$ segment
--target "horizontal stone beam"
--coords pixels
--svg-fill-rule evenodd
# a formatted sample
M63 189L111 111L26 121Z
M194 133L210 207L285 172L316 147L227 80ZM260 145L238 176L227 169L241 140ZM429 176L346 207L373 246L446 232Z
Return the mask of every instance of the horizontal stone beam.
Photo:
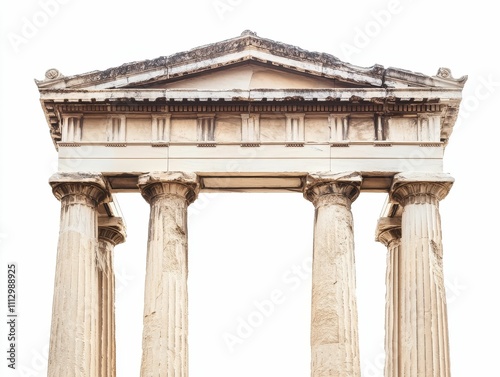
M354 98L358 100L409 99L411 98L448 101L459 101L462 97L462 91L458 88L435 89L423 88L395 88L391 89L379 88L340 88L338 89L266 89L244 90L197 90L175 89L149 89L145 90L133 89L69 90L60 89L54 90L40 90L41 100L74 102L85 101L103 101L117 99L133 99L137 101L162 99L171 100L198 100L202 101L211 100L240 101L283 100L294 98L304 100L326 101L339 100L349 101Z

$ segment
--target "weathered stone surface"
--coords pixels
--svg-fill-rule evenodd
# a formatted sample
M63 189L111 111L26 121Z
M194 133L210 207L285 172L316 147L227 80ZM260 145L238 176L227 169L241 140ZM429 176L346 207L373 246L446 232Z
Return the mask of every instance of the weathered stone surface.
M311 171L362 171L369 190L387 191L394 175L402 171L419 169L431 172L441 172L443 153L457 115L465 79L454 79L448 70L441 70L438 76L428 76L405 70L377 66L362 68L342 62L330 55L311 52L246 32L241 36L158 59L126 64L109 70L72 76L51 75L49 79L38 83L41 99L54 143L59 152L60 171L101 170L104 165L111 182L123 181L123 174L130 180L126 189L137 191L137 176L145 172L167 170L196 172L216 183L212 189L245 190L245 182L239 178L259 175L270 180L282 173L295 174L295 178L303 179ZM268 185L264 182L263 186L247 190L266 190ZM271 188L290 191L289 185Z
M107 187L103 178L97 174L85 174L55 174L50 180L54 194L61 202L61 216L55 280L48 372L48 377L63 377L98 376L99 361L98 356L99 352L98 323L99 314L97 264L96 257L98 253L97 236L97 212L96 207L108 197Z
M74 195L84 195L96 207L100 203L109 201L111 199L108 182L103 177L100 173L76 172L59 172L54 174L53 174L49 180L53 193L58 200L62 200L64 197Z
M432 174L414 173L397 175L394 179L391 198L403 206L402 217L402 233L399 262L398 301L399 305L398 376L413 377L427 376L450 377L450 370L446 300L442 260L443 256L439 201L446 196L454 179L446 174Z
M347 199L345 202L350 210L350 203L354 201L359 194L362 181L362 177L360 173L356 172L343 172L339 173L327 172L322 173L313 173L308 175L306 179L306 188L304 192L305 198L312 202L316 208L318 207L317 200L324 200L323 195L332 194L339 197L335 200L345 201L343 198Z
M399 292L400 266L401 228L401 217L390 218L385 217L379 219L377 226L376 239L388 247L387 258L386 281L386 303L385 326L386 335L385 336L385 350L386 354L385 363L385 377L396 377L400 376L398 371L399 351Z
M197 176L193 173L181 172L153 172L139 177L138 184L139 187L143 196L148 203L152 204L156 197L169 194L175 195L184 198L188 204L195 200L199 191L199 185Z
M305 197L313 203L316 209L314 231L313 258L311 332L311 377L337 376L350 377L360 377L359 347L358 345L357 306L355 296L355 272L353 226L352 214L350 210L351 204L358 196L362 178L359 173L348 172L338 174L324 173L308 175Z
M394 219L380 219L377 239L388 247L386 339L386 377L448 376L446 317L442 271L438 202L447 195L454 179L442 173L444 151L457 116L466 77L456 79L443 67L435 77L379 65L363 68L339 61L333 55L311 52L245 31L241 36L158 59L130 63L103 71L66 77L53 68L37 84L50 133L59 155L59 172L51 178L54 195L61 200L62 212L48 376L111 376L115 375L112 249L125 235L108 219L102 221L97 235L96 213L109 217L110 192L140 192L151 207L145 292L142 376L187 377L187 206L196 199L200 187L208 191L299 191L316 206L314 251L311 342L313 377L360 376L355 293L354 252L351 206L361 190L389 192L398 217L402 211L402 226ZM79 173L105 171L106 179L97 173Z
M379 219L377 224L375 240L382 243L389 248L391 242L401 238L401 217L383 217Z
M198 187L196 175L186 173L170 172L168 173L153 173L141 176L138 181L142 195L151 206L149 228L145 291L142 364L140 376L147 377L155 376L162 377L188 377L188 346L187 342L188 326L187 283L187 207L197 197Z
M168 56L163 56L155 59L129 63L102 71L95 71L80 75L66 77L58 73L52 73L43 81L37 81L39 88L77 88L107 84L113 86L117 81L121 82L121 86L132 86L136 80L122 80L148 72L147 82L152 83L168 77L168 72L172 78L189 73L198 73L211 69L235 63L242 52L247 52L245 61L250 58L263 61L263 55L269 55L275 57L277 61L291 69L306 70L317 75L346 78L356 82L388 87L401 86L410 81L415 86L419 85L434 86L453 85L457 86L465 84L467 77L453 78L449 69L441 68L436 76L432 77L418 73L392 67L386 68L378 64L365 68L360 67L343 62L331 54L308 51L292 45L260 37L256 33L243 33L239 36L228 40L210 44ZM233 58L228 62L224 57ZM58 71L53 69L49 71Z
M432 114L439 122L431 122L430 133L424 132L426 141L440 142L448 140L457 116L462 90L467 78L454 79L449 69L441 69L435 77L392 67L386 68L377 64L365 68L342 62L330 54L307 51L298 47L260 37L254 34L245 33L240 36L157 59L129 63L103 71L97 71L71 76L64 76L52 68L44 81L37 81L44 110L56 148L61 141L80 141L76 139L62 137L66 114L71 113L85 114L76 107L91 104L93 116L96 110L114 114L114 106L127 106L127 114L139 111L144 107L155 114L169 112L170 107L178 107L173 101L192 108L193 102L197 102L203 110L193 109L194 113L213 113L217 102L223 101L224 113L228 111L227 104L237 104L241 113L249 113L256 104L266 106L271 102L285 102L294 105L307 103L322 106L321 112L344 113L354 112L348 108L353 104L361 113L371 112L372 119L379 114L389 114L397 117L399 112ZM397 122L387 122L394 123L391 141L398 141L401 136L397 129ZM137 169L136 171L151 171L157 168ZM353 137L359 134L354 127L351 133ZM268 109L273 113L286 110ZM335 104L335 109L326 109ZM298 107L297 112L306 112ZM373 133L379 137L383 133ZM311 171L322 170L315 167ZM248 108L243 110L244 102Z
M99 346L99 368L101 377L116 377L116 350L115 327L115 275L113 265L113 261L114 247L119 244L125 242L125 227L121 218L114 217L98 218L98 248L97 261L99 316L98 330Z
M390 193L392 199L397 202L403 205L405 200L417 200L416 197L423 195L428 195L434 197L439 201L445 198L452 186L454 181L453 177L446 173L417 172L401 173L395 175Z

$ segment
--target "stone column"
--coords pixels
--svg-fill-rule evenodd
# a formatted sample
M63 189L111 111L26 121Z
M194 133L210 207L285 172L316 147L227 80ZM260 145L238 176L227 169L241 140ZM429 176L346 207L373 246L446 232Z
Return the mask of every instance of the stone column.
M386 284L386 305L385 328L386 333L385 338L385 350L386 354L385 365L385 377L399 377L398 370L398 353L399 331L399 264L401 240L401 217L392 218L386 217L379 219L377 226L376 240L384 244L388 248L387 257Z
M49 182L55 195L61 202L60 230L56 266L48 371L48 377L65 377L98 376L98 290L96 261L97 249L97 206L104 201L110 199L106 183L100 174L86 173L57 173L52 176Z
M359 195L362 178L359 173L343 173L339 174L326 173L308 175L304 196L313 203L316 209L315 216L313 254L311 335L311 377L360 377L360 365L358 341L357 310L355 295L355 272L353 223L351 204Z
M143 196L151 207L149 227L146 273L144 314L143 347L141 377L188 377L188 350L187 337L188 333L187 322L188 317L187 284L187 206L196 199L199 189L197 176L190 173L171 172L167 173L153 173L140 176L139 187Z
M125 241L125 227L121 218L115 217L98 218L98 236L99 252L97 257L98 271L98 284L99 288L98 292L99 302L99 361L100 377L116 377L116 352L115 329L115 277L113 265L113 254L115 246Z
M441 173L414 173L398 173L394 178L390 194L393 201L398 203L403 207L402 220L402 240L399 278L399 313L400 323L398 351L399 355L398 376L413 377L449 377L450 375L446 303L442 259L443 255L441 229L439 210L439 203L448 193L454 180L449 175Z

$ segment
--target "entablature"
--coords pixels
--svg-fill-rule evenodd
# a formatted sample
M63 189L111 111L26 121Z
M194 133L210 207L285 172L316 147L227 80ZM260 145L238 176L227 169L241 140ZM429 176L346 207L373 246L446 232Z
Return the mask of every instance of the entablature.
M102 101L86 96L77 100L63 94L64 101L55 96L50 99L48 95L41 98L51 130L52 137L56 146L59 141L74 141L71 139L65 140L62 135L68 118L79 118L78 122L84 122L104 116L108 119L119 118L125 124L129 119L138 118L170 117L174 120L183 117L192 117L194 113L199 118L201 114L213 114L216 123L225 117L235 116L240 117L246 114L258 114L264 119L271 117L288 116L292 114L302 114L306 120L317 117L346 114L351 118L371 118L375 127L381 129L392 118L415 118L433 116L439 116L439 136L431 141L447 142L458 111L458 103L456 99L420 98L387 98L373 97L368 100L355 96L338 99L310 100L294 97L287 97L279 100L268 98L252 101L235 98L228 100L170 99L140 100L129 98L108 98ZM375 133L372 140L383 140L387 139L380 133ZM393 142L411 140L406 138L400 140L392 138ZM364 141L368 139L354 139L354 141ZM117 141L128 141L120 137ZM120 128L116 123L113 127Z
M45 79L37 82L40 98L54 144L59 153L59 172L99 172L109 177L114 191L137 190L136 176L153 171L177 171L194 172L200 177L202 189L208 191L299 191L303 189L303 179L310 172L359 171L363 176L362 190L388 191L393 176L400 172L442 172L444 151L457 117L466 77L454 78L449 69L442 68L433 76L377 65L365 68L342 62L332 55L306 51L297 47L259 37L253 32L244 32L241 36L157 59L125 64L119 67L66 77L54 68L47 71Z

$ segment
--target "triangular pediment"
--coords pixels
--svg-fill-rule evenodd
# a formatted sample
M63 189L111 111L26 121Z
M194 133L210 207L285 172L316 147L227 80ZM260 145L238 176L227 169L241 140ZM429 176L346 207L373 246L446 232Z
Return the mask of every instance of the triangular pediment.
M220 69L215 69L199 74L192 75L174 80L164 79L151 84L142 85L142 88L156 89L215 90L232 90L275 89L317 89L346 88L363 87L359 83L357 85L344 81L301 73L290 70L275 68L265 64L248 63L229 66ZM135 85L129 88L141 88Z
M40 90L52 90L56 89L75 90L132 89L220 89L224 90L273 89L375 88L462 88L466 78L454 79L448 69L440 69L437 76L430 76L394 68L385 68L378 64L365 68L352 65L341 61L333 55L307 51L298 47L259 37L254 33L246 31L239 37L195 48L191 50L151 60L129 63L110 69L72 76L64 76L54 69L47 71L45 80L36 82Z

